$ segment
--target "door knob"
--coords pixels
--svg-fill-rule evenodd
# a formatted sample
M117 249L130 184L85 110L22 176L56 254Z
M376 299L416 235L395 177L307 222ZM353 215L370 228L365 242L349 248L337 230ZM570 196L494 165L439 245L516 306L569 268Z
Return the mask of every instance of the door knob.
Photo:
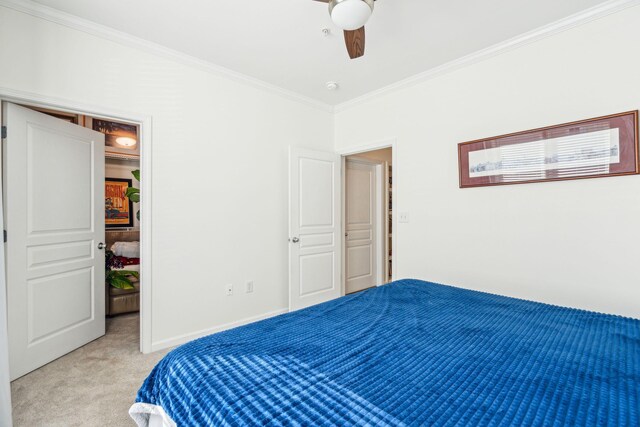
M102 242L100 242L97 246L98 249L101 250L105 249L106 248L106 244Z
M299 238L297 237L293 237L292 240L293 243L297 243L299 242Z

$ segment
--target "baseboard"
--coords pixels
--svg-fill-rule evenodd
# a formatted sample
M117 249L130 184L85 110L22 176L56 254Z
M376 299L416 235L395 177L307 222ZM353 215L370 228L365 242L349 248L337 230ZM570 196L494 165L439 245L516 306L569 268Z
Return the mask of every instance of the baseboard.
M286 308L273 311L260 315L251 317L217 326L199 331L170 338L158 341L152 343L151 348L151 352L157 351L177 346L202 337L215 333L220 332L251 323L273 317L282 314L286 313L290 310Z

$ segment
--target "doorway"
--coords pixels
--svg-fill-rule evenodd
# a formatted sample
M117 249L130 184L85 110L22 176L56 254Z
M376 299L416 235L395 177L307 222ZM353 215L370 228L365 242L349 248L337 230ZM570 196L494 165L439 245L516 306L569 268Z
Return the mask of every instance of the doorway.
M6 175L14 160L11 154L7 156L7 145L19 135L12 132L13 126L20 127L19 121L7 117L7 111L12 108L14 117L27 114L29 124L37 123L27 140L29 147L25 161L38 161L53 173L39 177L39 183L46 183L48 176L74 183L84 180L91 185L78 185L77 199L84 193L90 194L92 203L79 201L75 210L65 210L65 206L59 205L63 195L52 196L50 191L42 193L43 188L33 187L34 179L33 173L28 177L33 195L26 197L28 206L25 230L28 238L35 236L40 239L27 252L29 266L41 270L23 275L29 284L29 294L24 298L32 317L38 304L46 304L48 314L41 318L34 318L32 324L18 334L26 336L28 351L35 348L34 343L43 345L29 362L12 371L12 380L104 334L105 314L104 304L110 296L104 285L104 249L110 246L105 231L105 214L103 193L106 183L105 165L110 159L102 153L108 144L94 135L101 133L108 138L107 132L92 125L91 120L124 124L137 129L137 144L141 149L146 120L129 119L117 114L101 114L88 109L83 111L41 103L31 99L2 97L2 125L8 127L7 138L3 140L3 194L6 212L10 212L14 198L7 198L7 190L23 178ZM135 337L141 351L150 352L150 333L148 295L144 286L139 285L141 290L138 302L141 313L134 321L140 323L140 335ZM144 170L144 154L140 149L137 164L125 155L111 165L111 175L117 169ZM46 293L53 295L66 295L66 299L71 300L71 310L56 310ZM117 217L124 222L138 220L136 213L139 207L120 206ZM121 232L137 233L135 241L142 241L141 234L145 235L147 212L136 226L120 228ZM45 148L50 138L59 138L57 149ZM146 265L126 269L149 271L149 261L145 254ZM64 166L68 155L75 156L75 164ZM66 212L62 221L54 220L56 211ZM46 283L58 284L55 292L46 289ZM5 222L9 238L16 228ZM91 164L83 164L86 152L92 159ZM44 280L39 275L44 269L51 270ZM56 242L59 231L69 234ZM139 275L141 281L150 278L144 272ZM44 201L41 209L35 204L36 200ZM118 179L137 181L135 176ZM84 204L92 207L83 214ZM31 171L43 169L32 165ZM149 174L145 169L143 177L148 178ZM68 304L63 297L59 304ZM82 303L90 297L91 304ZM10 351L14 341L10 336ZM124 140L125 146L133 142ZM67 189L75 190L72 184ZM49 197L39 197L48 193ZM11 290L11 282L6 287Z
M361 152L343 157L344 172L344 249L344 284L345 294L354 293L389 282L393 275L393 225L393 151L391 147Z

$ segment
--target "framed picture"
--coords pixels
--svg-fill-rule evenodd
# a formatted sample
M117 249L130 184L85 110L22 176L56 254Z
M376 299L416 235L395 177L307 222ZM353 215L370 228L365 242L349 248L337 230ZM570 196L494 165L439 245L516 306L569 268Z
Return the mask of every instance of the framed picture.
M460 188L576 179L628 175L640 173L640 166L638 140L638 111L617 114L473 141L458 144L458 152Z
M122 123L103 119L91 118L91 129L105 134L105 154L109 154L121 156L136 157L140 156L138 133L138 126L132 124Z
M132 186L132 179L110 178L105 178L105 227L109 228L124 227L133 227L133 202L125 195L127 188Z
M82 116L78 114L65 112L54 110L37 107L29 106L24 105L24 107L40 112L76 125L82 125Z

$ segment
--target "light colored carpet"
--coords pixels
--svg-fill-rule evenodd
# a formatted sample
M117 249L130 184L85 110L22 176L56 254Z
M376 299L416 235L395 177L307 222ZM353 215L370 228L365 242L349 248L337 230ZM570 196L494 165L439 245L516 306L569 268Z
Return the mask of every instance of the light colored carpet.
M145 355L139 352L139 315L134 314L120 316L107 320L107 334L100 338L16 380L11 384L14 427L27 426L31 427L50 426L136 426L128 415L128 410L133 402L138 389L155 364L165 355L166 351Z

